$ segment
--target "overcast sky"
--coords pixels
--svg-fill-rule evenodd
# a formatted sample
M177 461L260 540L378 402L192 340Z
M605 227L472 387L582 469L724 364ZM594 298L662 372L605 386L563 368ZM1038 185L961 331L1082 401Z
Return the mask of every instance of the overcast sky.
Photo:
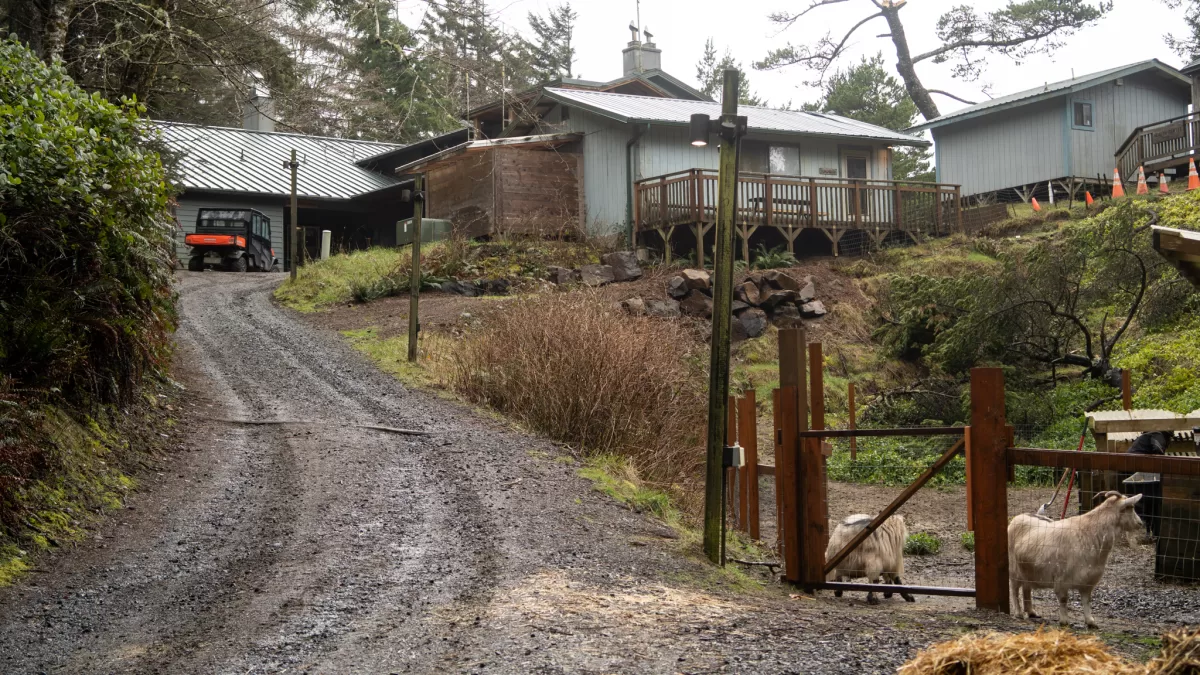
M727 47L746 69L754 92L776 106L790 101L795 105L818 98L817 91L802 84L813 76L804 66L791 66L775 71L752 71L751 63L765 55L768 50L788 43L811 44L829 31L838 40L850 26L875 11L870 0L852 0L816 10L783 32L767 18L772 11L793 11L808 4L810 0L738 0L734 2L642 0L641 25L649 29L662 53L663 69L688 83L695 84L695 64L702 54L705 41L711 35L720 51ZM983 78L974 83L952 79L950 64L935 64L928 60L917 65L918 73L927 87L947 90L972 101L985 100L984 87L995 97L1041 84L1077 76L1153 57L1178 68L1183 64L1166 45L1162 35L1169 30L1182 31L1182 10L1170 11L1161 0L1116 0L1114 9L1097 24L1067 39L1066 45L1052 55L1039 55L1019 64L1003 56L989 56ZM587 79L606 80L621 76L621 51L631 37L627 27L636 14L635 0L574 0L571 4L579 16L575 37L577 48L576 75ZM969 0L910 0L901 13L913 54L936 47L934 28L937 18L951 7ZM888 29L881 17L861 27L854 35L848 54L837 65L845 68L863 56L882 51L886 62L894 71L895 51L889 39L875 37ZM543 13L558 0L489 0L504 29L530 35L526 17L530 11ZM425 6L424 0L397 0L403 16L418 17ZM1004 6L1004 0L978 0L972 3L980 14ZM965 105L941 96L934 96L943 114Z

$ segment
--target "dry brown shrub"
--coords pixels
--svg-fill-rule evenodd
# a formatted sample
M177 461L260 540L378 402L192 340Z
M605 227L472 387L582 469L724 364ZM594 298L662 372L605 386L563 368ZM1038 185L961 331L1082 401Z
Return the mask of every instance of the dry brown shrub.
M578 447L584 455L617 454L628 458L645 481L678 492L700 478L706 420L706 395L702 355L706 351L675 322L625 315L589 295L575 293L533 297L514 301L467 338L456 356L451 384L467 399L492 408L552 438Z

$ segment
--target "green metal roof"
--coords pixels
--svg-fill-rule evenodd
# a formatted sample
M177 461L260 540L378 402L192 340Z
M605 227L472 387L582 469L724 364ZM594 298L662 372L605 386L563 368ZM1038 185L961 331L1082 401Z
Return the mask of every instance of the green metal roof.
M1178 70L1155 59L1151 59L1053 83L1047 83L1041 86L999 97L958 110L909 128L908 132L916 132L939 127L1053 98L1091 87L1104 82L1148 71L1160 73L1170 82L1175 82L1185 90L1190 91L1190 80Z

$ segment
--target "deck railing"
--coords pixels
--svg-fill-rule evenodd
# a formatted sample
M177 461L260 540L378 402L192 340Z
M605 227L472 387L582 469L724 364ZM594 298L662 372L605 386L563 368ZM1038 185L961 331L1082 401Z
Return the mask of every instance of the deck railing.
M1117 167L1123 180L1135 180L1137 168L1141 166L1152 172L1157 169L1179 164L1196 151L1200 141L1200 113L1192 113L1139 127L1131 133L1115 154Z
M938 235L961 231L962 213L959 186L934 183L841 178L789 176L740 172L738 181L737 222L738 228L774 227L786 230L816 229L923 232ZM692 169L637 181L635 185L635 223L638 231L653 230L683 225L707 225L715 222L717 199L717 171L704 169Z

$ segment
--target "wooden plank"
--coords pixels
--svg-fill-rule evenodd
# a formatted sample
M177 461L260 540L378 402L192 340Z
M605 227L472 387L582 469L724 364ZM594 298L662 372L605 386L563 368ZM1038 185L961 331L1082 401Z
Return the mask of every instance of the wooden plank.
M976 584L976 604L978 608L1009 612L1009 580L1007 542L1007 472L1005 407L1003 370L996 368L974 368L971 372L971 458L967 470L971 473L975 542Z
M1132 410L1131 376L1131 371L1128 369L1121 369L1121 385L1123 409L1127 411Z
M829 503L825 475L825 454L821 451L821 438L809 438L801 445L799 474L802 485L800 496L803 518L800 545L804 583L818 583L825 580L825 550L829 545ZM825 429L825 373L824 360L820 341L808 345L809 375L809 402L812 412L812 429L817 430Z
M853 432L856 428L855 384L853 382L848 382L848 414L849 430ZM850 443L851 460L856 462L857 446L857 436L850 436Z
M776 487L779 498L780 514L778 529L783 550L784 568L783 579L798 583L801 579L798 518L797 465L797 454L798 440L795 435L799 420L796 414L799 403L799 388L794 386L785 386L778 389L779 417L778 451L776 469Z
M737 487L738 479L736 467L727 467L725 471L725 480L727 512L732 511L732 521L737 528L741 512L738 508L739 502ZM731 395L728 399L726 407L726 431L725 446L734 446L737 442L737 398Z
M1063 469L1072 468L1081 471L1116 471L1128 473L1144 472L1192 476L1200 476L1200 457L1131 454L1127 453L1083 452L1030 448L1008 448L1006 452L1007 461L1014 465L1044 466Z
M828 574L848 555L867 538L905 503L956 456L965 448L965 439L960 438L952 447L945 452L924 472L871 521L865 529L857 535L836 554L825 562L823 573Z
M1100 434L1155 431L1187 431L1200 425L1200 414L1183 415L1163 410L1132 410L1130 411L1106 411L1102 413L1088 413L1089 425L1094 433Z
M799 432L799 437L841 438L856 437L875 437L961 435L967 427L951 426L949 427L923 427L901 428L838 430L805 431Z
M823 582L808 585L815 590L835 590L856 592L905 593L919 595L962 597L968 598L976 596L976 590L967 588L919 586L888 584L880 584L841 582Z
M967 500L966 507L966 513L967 529L970 533L974 531L973 509L974 499L972 489L972 483L971 472L968 470L965 477L965 491ZM964 443L964 456L966 460L966 464L969 468L971 464L970 433L970 426L965 428L963 437Z
M745 469L741 471L742 479L740 487L742 498L740 503L742 511L745 515L745 530L752 540L760 539L758 454L757 435L757 412L755 390L749 389L739 401L738 414L738 427L739 443L745 450Z

